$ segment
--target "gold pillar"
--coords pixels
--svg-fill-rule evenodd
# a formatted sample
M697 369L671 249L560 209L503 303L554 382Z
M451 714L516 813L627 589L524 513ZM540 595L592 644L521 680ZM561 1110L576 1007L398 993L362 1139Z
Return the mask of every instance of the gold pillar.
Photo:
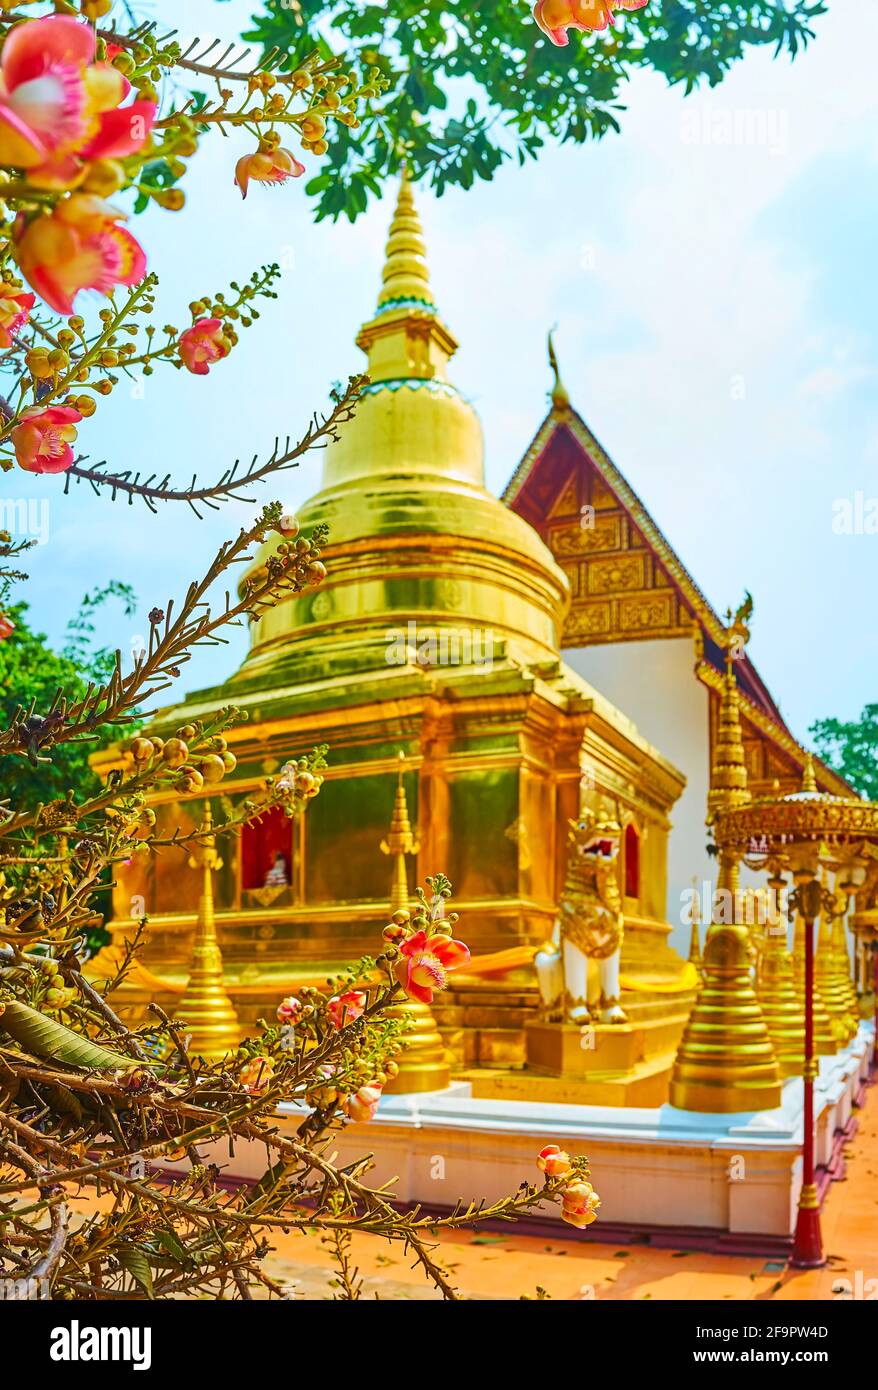
M240 1034L239 1019L223 984L223 964L216 931L213 892L213 872L223 866L217 853L215 835L208 833L197 847L189 861L191 867L201 869L203 878L192 956L190 976L183 996L174 1014L189 1036L190 1051L209 1060L219 1059L238 1045ZM209 799L205 804L205 826L209 832L213 826Z
M445 1047L429 1006L421 1001L407 999L402 1003L392 1006L385 1011L386 1017L410 1019L415 1025L403 1035L404 1051L399 1055L397 1076L385 1084L384 1091L395 1094L420 1093L446 1089L450 1083L450 1070ZM381 843L381 851L392 858L391 912L408 912L410 904L405 857L418 852L419 847L412 833L402 776L402 753L400 753L400 769L390 831L387 839Z

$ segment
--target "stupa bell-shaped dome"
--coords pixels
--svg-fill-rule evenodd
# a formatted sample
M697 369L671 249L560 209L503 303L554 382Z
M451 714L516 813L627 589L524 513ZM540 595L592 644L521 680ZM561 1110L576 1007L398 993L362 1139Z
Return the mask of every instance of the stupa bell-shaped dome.
M325 452L321 490L297 511L304 532L321 522L329 525L329 543L324 553L330 577L318 589L284 601L265 614L252 628L251 651L237 679L252 680L293 654L304 679L313 679L315 662L329 673L373 669L383 664L388 644L400 630L480 630L522 665L557 658L561 626L569 599L568 581L535 531L484 488L482 428L474 409L447 378L446 368L458 345L438 315L431 290L422 231L408 180L404 175L387 245L381 290L375 316L362 327L356 341L367 356L369 382L353 416ZM273 542L258 555L255 568L263 566Z

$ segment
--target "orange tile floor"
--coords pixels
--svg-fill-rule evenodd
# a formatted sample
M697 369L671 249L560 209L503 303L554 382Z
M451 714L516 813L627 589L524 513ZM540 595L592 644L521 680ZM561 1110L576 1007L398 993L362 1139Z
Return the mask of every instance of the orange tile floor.
M782 1260L651 1248L645 1245L622 1246L514 1234L458 1234L440 1239L434 1253L463 1297L506 1300L535 1295L538 1284L555 1300L829 1300L835 1284L878 1277L878 1088L868 1089L869 1104L859 1113L859 1131L846 1148L846 1178L832 1185L823 1208L822 1221L828 1267L814 1271L787 1270ZM399 1246L368 1236L353 1236L353 1255L363 1281L363 1296L390 1299L424 1299L438 1297ZM316 1235L302 1233L274 1238L276 1249L267 1262L268 1271L296 1298L315 1299L331 1297L332 1261Z

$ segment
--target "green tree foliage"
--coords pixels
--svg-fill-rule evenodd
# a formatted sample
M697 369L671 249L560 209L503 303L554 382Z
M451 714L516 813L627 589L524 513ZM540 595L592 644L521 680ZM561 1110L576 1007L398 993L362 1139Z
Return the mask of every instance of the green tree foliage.
M490 179L505 158L533 159L548 141L583 143L620 130L625 85L638 70L653 70L688 93L701 83L716 85L749 48L769 46L776 54L796 55L813 36L812 21L826 11L828 0L653 0L645 9L620 15L615 30L591 36L571 30L569 47L558 49L539 31L524 0L265 0L263 12L255 15L244 39L287 54L280 68L296 66L308 53L339 54L357 74L376 66L391 83L354 130L335 125L321 172L307 186L318 199L318 218L347 215L352 222L405 157L415 178L427 177L438 195L450 184L469 188L477 178Z
M68 698L81 697L90 681L105 682L112 669L114 651L95 645L95 615L110 598L121 600L126 618L134 615L136 599L130 586L114 581L85 596L78 611L68 624L66 641L60 653L53 650L44 634L34 630L27 621L29 604L22 602L5 606L5 612L16 626L11 636L0 643L0 724L8 726L17 708L33 701L36 715L47 713L60 687ZM87 762L96 745L90 742L62 743L51 759L35 763L24 755L4 761L2 795L21 809L29 809L42 802L65 796L70 788L81 799L97 790L98 781Z
M821 757L836 770L863 796L870 800L878 801L878 704L868 704L863 710L859 720L847 721L831 718L816 721L810 729Z

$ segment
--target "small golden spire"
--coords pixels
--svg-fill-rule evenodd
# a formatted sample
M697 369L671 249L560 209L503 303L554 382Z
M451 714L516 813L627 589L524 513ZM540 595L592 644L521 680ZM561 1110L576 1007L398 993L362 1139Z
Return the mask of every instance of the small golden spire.
M688 958L689 963L693 965L700 975L702 968L702 958L700 942L701 909L698 891L698 877L693 876L692 881L693 891L692 902L690 910L690 921L691 925L689 953Z
M800 790L804 793L818 793L818 786L816 780L813 757L809 752L806 756L803 772L802 781Z
M408 909L410 905L405 857L419 852L419 846L412 832L403 780L404 754L400 749L398 780L389 836L380 845L381 851L393 858L393 876L391 894L391 912Z
M421 1093L446 1089L450 1083L450 1069L445 1048L430 1007L423 1002L408 998L386 1009L386 1018L408 1019L413 1025L404 1035L404 1050L399 1057L399 1071L396 1077L385 1085L385 1090L394 1094ZM389 835L380 845L382 852L393 857L393 872L390 902L390 913L408 912L410 904L405 857L418 852L419 848L411 829L403 780L404 753L400 750L398 781Z
M212 813L209 799L205 804L204 835L189 861L190 867L202 869L202 887L193 947L190 976L183 996L175 1012L189 1036L189 1046L192 1052L209 1060L218 1059L237 1046L240 1035L240 1025L235 1009L224 987L222 954L219 947L216 929L213 892L213 872L222 867L222 861L217 853L215 836L212 832Z
M553 410L561 412L568 409L570 405L569 395L561 379L559 366L553 339L554 328L548 332L548 361L554 377L551 395Z
M391 223L386 249L386 257L382 275L383 287L378 299L379 313L384 305L401 300L415 300L434 308L426 258L426 249L421 222L415 206L412 188L407 171L404 167L401 180L395 213Z

